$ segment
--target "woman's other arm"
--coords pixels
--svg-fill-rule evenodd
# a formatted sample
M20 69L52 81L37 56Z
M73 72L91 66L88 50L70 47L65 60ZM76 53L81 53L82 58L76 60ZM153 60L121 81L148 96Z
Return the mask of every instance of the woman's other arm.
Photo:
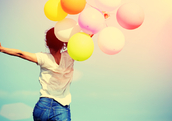
M0 52L10 55L19 57L29 61L37 63L37 59L36 54L22 51L17 49L13 49L7 48L1 46L1 42L0 44Z

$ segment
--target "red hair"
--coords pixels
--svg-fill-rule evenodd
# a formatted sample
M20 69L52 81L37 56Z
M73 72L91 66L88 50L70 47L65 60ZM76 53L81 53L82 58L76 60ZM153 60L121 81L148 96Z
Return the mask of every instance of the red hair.
M46 40L45 40L48 47L50 50L50 48L57 52L58 50L62 49L62 48L64 44L64 42L63 42L56 37L54 33L54 27L50 29L46 32ZM67 44L65 41L66 45L67 45Z

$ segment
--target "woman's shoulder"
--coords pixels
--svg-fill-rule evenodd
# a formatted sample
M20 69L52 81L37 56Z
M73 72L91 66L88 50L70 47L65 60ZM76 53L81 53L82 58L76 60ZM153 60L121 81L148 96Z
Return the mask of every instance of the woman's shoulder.
M45 52L39 52L34 54L45 56L50 56L52 54Z
M69 58L67 59L72 59L73 60L70 56L68 52L69 51L64 51L66 52L62 52L63 56Z
M52 55L50 53L42 52L38 52L37 54L36 52L37 57L38 57L45 60L49 59L52 60Z

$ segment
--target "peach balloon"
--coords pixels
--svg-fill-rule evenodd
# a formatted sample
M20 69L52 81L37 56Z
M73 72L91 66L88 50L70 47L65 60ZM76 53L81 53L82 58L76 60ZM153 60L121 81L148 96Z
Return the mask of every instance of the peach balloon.
M81 31L81 29L78 23L74 20L70 18L67 18L63 19L63 20L56 23L55 28L55 33L56 37L62 41L63 42L68 42L71 37L75 34Z
M124 28L131 30L131 29L135 29L142 25L142 24L144 20L144 12L142 8L136 4L132 3L129 3L122 5L118 10L116 15L118 23Z
M98 36L98 45L102 52L106 53L104 54L113 55L118 53L123 49L125 42L125 38L122 32L118 29L114 27L108 27L106 28L101 31L100 32Z
M117 7L121 2L121 0L94 0L96 4L96 6L97 6L99 10L109 12L115 10Z
M78 20L78 22L80 26L82 31L88 34L95 34L101 30L104 26L105 19L104 18L103 14L99 11L97 9L91 8L86 8L88 9L84 9L80 14Z
M68 13L69 14L77 14L81 12L85 7L86 3L86 0L61 0L61 5L64 11Z

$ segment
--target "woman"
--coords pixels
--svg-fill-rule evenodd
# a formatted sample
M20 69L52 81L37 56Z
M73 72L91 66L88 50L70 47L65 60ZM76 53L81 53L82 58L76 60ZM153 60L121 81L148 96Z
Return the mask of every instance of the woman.
M39 65L40 67L40 73L39 80L42 87L40 91L40 98L38 102L36 104L34 109L33 114L34 121L71 121L70 108L71 97L70 90L70 84L72 80L73 74L73 70L74 60L68 55L67 51L61 52L64 46L64 43L57 39L54 33L54 28L52 28L46 32L46 43L50 51L50 53L34 53L24 52L20 50L6 48L1 46L1 42L0 45L0 52L19 57L35 63Z

